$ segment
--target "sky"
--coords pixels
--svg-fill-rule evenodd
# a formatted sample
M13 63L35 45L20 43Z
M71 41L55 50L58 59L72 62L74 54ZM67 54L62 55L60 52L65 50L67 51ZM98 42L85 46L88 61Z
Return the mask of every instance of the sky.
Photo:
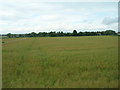
M53 0L49 1L47 0L43 1L37 0L1 0L0 3L0 33L4 34L11 33L16 33L14 34L20 33L24 33L37 32L35 33L42 32L47 32L54 31L58 32L59 31L68 32L72 32L73 30L77 30L78 32L83 31L81 32L88 31L103 31L111 29L117 32L118 30L118 0L109 0L95 0L84 0L84 2L79 0L63 0Z

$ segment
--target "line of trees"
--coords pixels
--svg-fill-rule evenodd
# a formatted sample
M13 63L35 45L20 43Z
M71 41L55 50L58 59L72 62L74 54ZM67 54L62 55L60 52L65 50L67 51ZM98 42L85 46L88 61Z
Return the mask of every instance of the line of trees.
M26 34L13 34L9 33L5 36L8 36L10 38L23 37L57 37L70 36L94 36L107 35L117 35L117 33L115 31L111 30L102 31L92 32L77 32L77 30L73 30L73 32L72 33L68 32L67 33L61 32L41 32L37 33L33 32Z

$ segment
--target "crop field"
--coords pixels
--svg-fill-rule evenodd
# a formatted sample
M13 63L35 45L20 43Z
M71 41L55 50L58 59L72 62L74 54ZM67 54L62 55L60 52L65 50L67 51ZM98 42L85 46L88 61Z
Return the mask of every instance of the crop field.
M3 67L2 72L3 84L3 88L117 88L118 86L118 37L116 36L81 36L79 37L43 37L23 38L19 38L3 39L2 50L2 63Z

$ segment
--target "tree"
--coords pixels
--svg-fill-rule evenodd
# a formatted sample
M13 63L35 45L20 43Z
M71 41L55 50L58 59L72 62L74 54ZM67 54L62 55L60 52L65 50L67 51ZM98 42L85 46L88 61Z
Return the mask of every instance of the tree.
M52 37L56 37L57 33L56 35L56 32L52 32L52 31L48 34Z
M87 32L81 32L77 33L76 29L75 31L74 29L72 33L68 32L65 32L65 33L61 31L62 32L54 32L56 31L52 32L53 31L49 32L41 32L37 33L33 32L26 34L13 34L9 33L4 35L8 37L10 38L14 38L23 37L57 37L70 36L91 36L104 35L117 35L117 33L115 31L111 30L102 31L90 32L85 31Z
M13 36L11 35L13 34L9 33L6 35L10 38Z
M64 34L62 31L58 34L61 36L65 36L65 32Z
M79 36L83 36L83 32L79 32L78 34Z
M36 37L38 35L34 32L32 32L31 35L31 37Z
M107 30L103 33L105 33L105 35L116 35L116 32L112 30Z
M69 33L64 34L67 36L72 36L72 34L68 32Z
M77 36L78 35L76 30L73 30L73 36Z
M42 37L42 33L40 31L38 34L39 37Z

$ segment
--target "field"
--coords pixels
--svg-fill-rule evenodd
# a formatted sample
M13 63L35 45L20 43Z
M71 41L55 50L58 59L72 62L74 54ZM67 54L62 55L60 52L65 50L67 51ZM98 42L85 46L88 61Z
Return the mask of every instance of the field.
M3 88L113 88L118 87L118 37L116 36L83 36L81 37L49 37L23 38L3 39L2 55L3 71Z

